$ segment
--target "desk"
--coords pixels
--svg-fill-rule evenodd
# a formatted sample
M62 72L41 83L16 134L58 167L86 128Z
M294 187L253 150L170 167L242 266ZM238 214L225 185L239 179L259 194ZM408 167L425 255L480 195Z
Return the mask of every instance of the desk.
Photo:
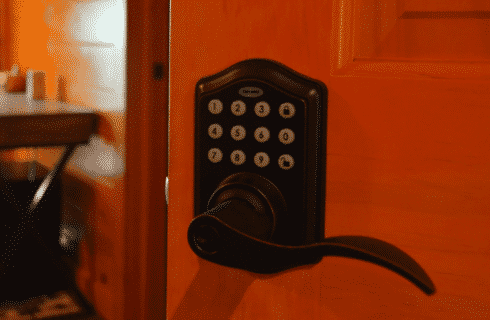
M70 273L63 268L64 263L52 252L52 248L46 244L35 227L33 221L36 217L36 209L42 198L52 184L59 176L64 166L72 154L77 145L88 143L90 135L97 131L98 116L95 110L85 107L53 101L39 101L27 99L25 94L20 93L12 94L0 90L0 149L12 149L24 147L57 146L65 146L65 151L53 170L47 174L37 189L31 202L24 204L17 201L9 185L5 179L7 175L0 175L0 191L9 204L10 208L4 208L3 213L10 212L17 214L19 223L2 231L2 236L6 237L10 245L9 249L0 247L0 280L9 281L8 272L13 270L11 265L15 255L19 256L15 249L18 242L30 231L43 250L58 269L59 274L63 276L71 287L76 290L75 285ZM19 295L16 299L28 298Z
M1 90L0 93L0 149L10 149L22 147L49 146L69 145L74 144L87 143L90 135L96 132L97 126L97 115L94 110L86 107L53 101L49 101L33 100L27 99L25 94L11 94Z

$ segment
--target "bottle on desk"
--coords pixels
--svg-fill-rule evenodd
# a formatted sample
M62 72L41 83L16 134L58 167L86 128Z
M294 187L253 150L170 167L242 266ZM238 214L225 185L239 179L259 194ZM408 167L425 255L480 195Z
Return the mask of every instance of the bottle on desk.
M29 69L26 73L26 97L29 99L44 100L46 95L45 82L45 75L44 71L35 70Z

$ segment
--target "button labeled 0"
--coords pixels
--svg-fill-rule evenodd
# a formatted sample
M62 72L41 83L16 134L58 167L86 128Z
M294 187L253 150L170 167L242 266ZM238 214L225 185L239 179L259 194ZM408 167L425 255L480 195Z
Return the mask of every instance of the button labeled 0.
M285 128L286 129L282 129L279 133L279 138L280 142L284 144L288 144L292 143L295 139L295 135L293 131L291 129Z

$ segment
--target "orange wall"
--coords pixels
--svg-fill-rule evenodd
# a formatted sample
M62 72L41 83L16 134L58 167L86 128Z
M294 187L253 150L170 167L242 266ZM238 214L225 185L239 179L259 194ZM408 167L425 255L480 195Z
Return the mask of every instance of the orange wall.
M49 55L46 44L47 44L50 31L44 20L45 5L46 1L38 0L11 0L12 31L11 44L11 60L12 64L18 64L21 75L25 73L28 68L46 71L46 93L48 98L55 98L56 94L55 68L53 58Z

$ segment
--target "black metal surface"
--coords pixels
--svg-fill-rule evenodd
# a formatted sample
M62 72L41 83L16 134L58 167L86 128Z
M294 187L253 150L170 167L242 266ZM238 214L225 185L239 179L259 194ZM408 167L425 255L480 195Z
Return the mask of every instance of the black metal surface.
M280 243L298 245L318 241L324 236L324 218L323 211L325 192L325 173L327 90L323 83L300 74L279 63L263 59L251 59L236 64L217 74L200 80L196 85L195 110L195 194L195 217L207 210L207 202L220 182L230 175L239 172L247 172L259 174L277 185L286 200L290 214L279 232L275 236ZM294 117L285 120L279 114L279 105L285 102L292 102L297 109ZM282 128L289 128L296 134L295 141L287 146L279 142L278 133ZM267 101L271 108L270 114L262 118L253 113L255 104L261 101ZM270 131L270 140L262 144L254 139L254 130L259 127L267 127ZM254 165L253 156L258 152L267 152L270 158L270 164L263 168ZM278 159L281 154L291 154L295 162L293 168L286 170L279 168ZM241 100L246 104L247 110L242 116L236 116L229 110L234 100ZM236 141L230 137L231 128L236 125L242 125L247 131L245 139ZM244 164L237 166L230 161L231 152L238 149L244 151L247 157ZM208 127L216 122L223 127L223 136L217 140L208 136ZM207 159L210 148L221 148L224 158L218 163L213 163ZM208 103L214 99L220 99L223 104L223 111L219 114L213 114L208 111ZM257 87L263 92L260 96L247 97L240 94L240 88Z

